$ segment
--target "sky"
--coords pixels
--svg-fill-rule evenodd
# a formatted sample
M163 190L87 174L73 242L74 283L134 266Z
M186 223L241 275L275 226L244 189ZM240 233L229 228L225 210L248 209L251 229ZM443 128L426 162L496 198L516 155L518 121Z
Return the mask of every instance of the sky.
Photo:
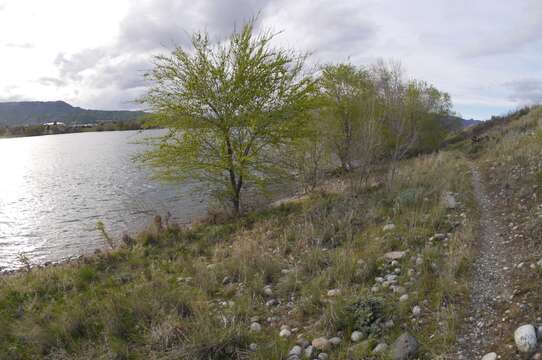
M206 30L214 41L222 41L245 21L259 13L258 27L280 33L275 40L275 45L310 52L310 63L318 65L334 62L347 62L361 66L368 66L381 58L401 62L409 78L424 80L451 94L455 112L466 118L485 119L519 107L542 102L542 0L297 0L0 0L0 101L34 100L39 101L64 100L75 106L96 109L136 109L141 107L133 101L145 92L146 85L142 75L152 68L152 56L169 53L175 46L189 46L190 34L199 30Z

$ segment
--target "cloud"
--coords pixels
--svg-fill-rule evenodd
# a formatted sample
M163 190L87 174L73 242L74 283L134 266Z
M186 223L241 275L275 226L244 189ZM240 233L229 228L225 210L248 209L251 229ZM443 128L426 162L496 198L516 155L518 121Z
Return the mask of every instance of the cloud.
M519 80L508 82L504 85L511 91L510 100L517 102L521 105L529 105L538 104L542 103L542 79L523 79Z
M42 77L40 78L36 81L42 85L47 86L49 86L62 87L67 85L67 82L61 79L56 78L52 77Z
M7 42L6 47L10 48L27 49L32 49L36 46L32 43L8 43ZM1 10L1 4L0 6L0 12Z

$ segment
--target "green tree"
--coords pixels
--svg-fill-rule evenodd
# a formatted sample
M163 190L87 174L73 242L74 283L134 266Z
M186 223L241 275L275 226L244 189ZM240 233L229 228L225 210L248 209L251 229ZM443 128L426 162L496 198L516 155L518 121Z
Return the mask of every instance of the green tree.
M169 56L156 56L154 68L147 76L152 85L147 94L141 99L155 114L152 125L169 129L167 134L151 141L153 148L142 156L142 160L156 167L158 176L166 179L182 181L194 179L209 187L217 199L229 202L235 214L239 214L241 207L241 196L248 183L264 190L269 181L270 175L282 170L274 157L279 149L290 145L302 136L309 110L314 102L315 81L303 71L306 55L284 49L272 47L270 43L275 36L269 32L255 33L254 21L250 21L239 31L233 33L227 41L220 43L211 43L206 33L195 33L192 38L193 49L178 47Z
M323 94L325 114L327 115L329 124L327 137L341 163L342 170L351 171L353 167L353 162L356 155L356 146L359 142L360 132L371 108L370 103L374 96L373 86L368 72L349 64L339 64L337 65L327 65L323 67L322 76L320 82L321 90Z

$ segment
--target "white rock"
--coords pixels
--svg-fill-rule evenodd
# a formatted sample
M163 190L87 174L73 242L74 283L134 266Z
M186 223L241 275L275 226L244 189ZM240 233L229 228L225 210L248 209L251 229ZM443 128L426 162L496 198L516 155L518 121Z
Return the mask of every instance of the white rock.
M384 254L384 256L385 258L392 261L395 260L399 260L403 258L406 254L406 252L404 251L394 251Z
M320 353L318 356L318 360L327 360L329 359L329 355L328 354L323 352L324 353Z
M529 325L524 325L517 328L514 333L514 339L517 347L520 352L530 353L536 350L537 344L537 339L535 329L532 325L528 324Z
M362 332L358 331L353 331L351 335L351 340L354 342L358 342L362 340L363 340L364 337Z
M396 226L394 224L390 223L391 224L387 224L383 227L383 231L385 231L385 232L394 230Z
M250 331L255 332L260 332L261 330L261 325L259 323L255 322L253 322L250 326Z
M341 292L341 290L339 289L332 289L327 292L327 296L332 297L339 295Z
M373 354L383 353L383 352L387 351L388 347L389 346L385 343L380 343L372 350Z
M405 295L402 295L399 299L400 302L404 302L408 301L409 297L408 294L403 294Z
M342 341L341 338L337 337L333 337L329 339L330 343L334 346L338 346L341 342Z
M414 306L412 309L412 313L415 317L419 317L421 314L422 310L420 306Z
M272 296L273 294L272 288L269 286L265 286L263 290L264 294L268 296Z
M280 331L279 336L282 337L286 337L286 338L291 336L291 331L287 329L284 329Z
M258 347L259 346L255 343L251 343L249 346L249 349L254 352L257 351Z
M490 353L489 353L483 356L481 360L497 360L497 354L494 352Z

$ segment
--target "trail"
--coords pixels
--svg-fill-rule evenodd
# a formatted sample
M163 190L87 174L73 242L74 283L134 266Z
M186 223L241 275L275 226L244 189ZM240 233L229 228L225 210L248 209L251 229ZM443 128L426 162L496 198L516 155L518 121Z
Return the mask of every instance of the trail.
M472 164L471 169L474 193L479 207L480 217L479 239L476 245L477 249L472 270L473 275L470 286L470 306L466 314L467 321L458 340L459 344L459 349L457 353L457 359L473 360L480 359L485 354L495 350L497 343L508 334L502 334L503 328L498 324L501 320L500 305L509 301L513 293L511 270L513 266L511 243L503 237L507 227L499 221L499 216L493 202L487 193L480 173L476 165Z

